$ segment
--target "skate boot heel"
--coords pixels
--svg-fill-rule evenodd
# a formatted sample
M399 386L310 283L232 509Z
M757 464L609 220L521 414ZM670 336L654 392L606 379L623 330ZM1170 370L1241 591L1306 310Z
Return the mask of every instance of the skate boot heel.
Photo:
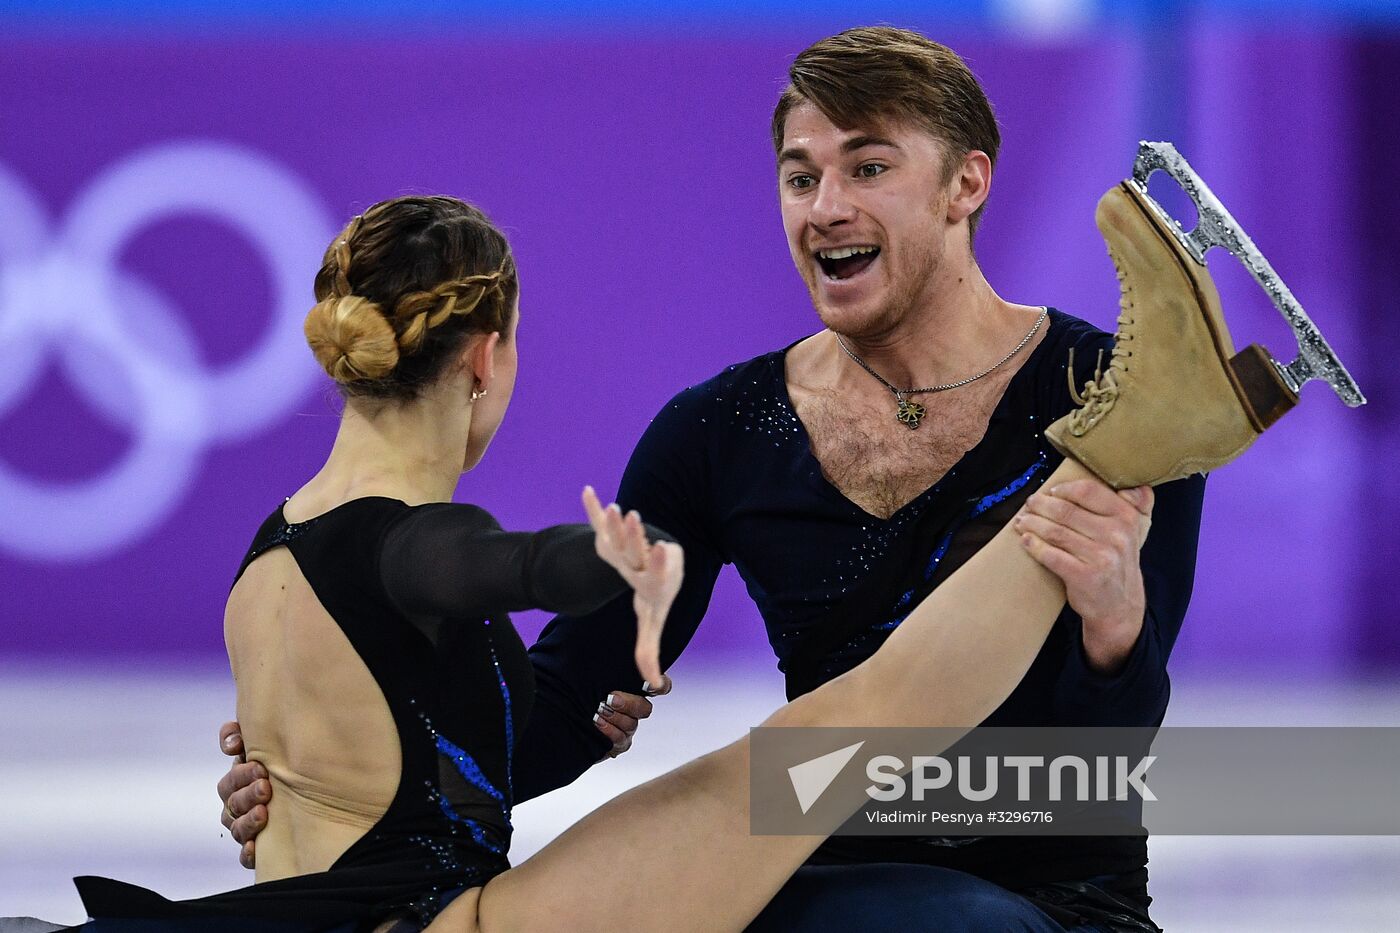
M1231 359L1229 364L1251 423L1255 430L1261 433L1275 423L1298 403L1298 395L1287 383L1270 353L1258 344L1251 344Z

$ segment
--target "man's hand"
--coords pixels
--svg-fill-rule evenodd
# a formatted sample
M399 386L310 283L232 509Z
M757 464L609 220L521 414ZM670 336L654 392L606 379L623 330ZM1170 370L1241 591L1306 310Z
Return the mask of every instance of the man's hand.
M1101 672L1114 673L1124 664L1140 632L1145 612L1145 597L1139 554L1148 532L1154 499L1152 489L1146 486L1117 492L1095 477L1070 481L1033 494L1012 522L1030 556L1064 582L1068 603L1083 619L1084 648L1091 666Z
M221 821L241 847L240 862L246 869L255 868L255 838L267 824L267 804L271 798L271 786L267 770L258 762L246 762L240 728L237 722L227 722L220 729L220 749L237 760L218 783L217 789L224 806Z
M653 710L653 705L647 697L614 690L600 705L593 718L594 724L614 745L607 756L615 758L630 749L639 721L649 717ZM670 692L671 682L669 676L663 675L663 684L658 688L645 687L649 696L661 696Z
M224 805L221 821L241 847L240 863L249 870L255 867L255 838L267 824L267 804L271 798L271 785L265 768L258 762L247 763L238 722L227 722L220 728L220 750L237 760L216 787ZM600 706L594 720L595 725L613 744L608 757L616 757L630 749L639 721L652 715L653 705L647 697L614 690ZM663 675L659 686L643 685L649 697L669 694L672 684L670 677Z

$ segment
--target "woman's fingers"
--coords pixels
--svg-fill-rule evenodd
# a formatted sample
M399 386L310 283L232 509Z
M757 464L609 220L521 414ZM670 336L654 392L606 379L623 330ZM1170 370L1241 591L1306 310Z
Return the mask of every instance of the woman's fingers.
M664 622L675 594L671 584L677 568L664 542L657 542L645 548L644 557L649 584L649 597L656 609L658 629Z
M595 533L597 553L607 562L615 564L614 553L617 547L617 536L613 521L613 508L604 509L591 486L586 486L583 493L583 503L591 525Z
M583 488L582 501L590 524L597 533L601 533L604 516L603 509L594 489L590 484Z
M582 495L582 500L591 525L595 533L597 554L622 574L629 584L634 583L633 574L642 565L641 548L645 548L645 533L635 512L625 518L616 503L603 508L592 486L586 486Z
M638 514L635 510L627 513L624 522L623 540L625 544L625 555L631 567L640 570L645 570L648 547L645 532Z
M616 548L625 547L625 529L621 513L615 502L604 509L592 486L585 486L582 496L582 500L591 525L604 544Z
M624 562L629 570L633 565L630 561L626 561L625 553L626 549L625 527L621 511L616 503L612 503L605 510L605 523L607 530L607 540L610 546L614 549L617 559Z
M648 543L645 528L638 512L634 510L624 514L615 502L603 508L592 486L585 486L582 497L584 507L598 540L599 553L627 577L629 583L634 582L628 574L646 570L651 553L655 550L655 546Z
M680 546L674 543L657 541L651 548L649 559L656 568L658 593L656 601L659 607L661 621L664 622L671 606L679 591L683 579L684 569L684 554Z
M666 570L666 581L668 590L672 599L678 593L684 572L684 555L680 545L673 542L659 541L653 546L655 551L659 552L657 559Z
M669 694L673 687L673 681L669 675L663 674L660 682L644 681L643 686L643 694L648 697L663 696Z
M661 683L663 679L659 658L662 629L678 587L674 583L678 575L678 561L674 560L668 549L658 544L647 549L647 565L642 586L638 588L634 602L638 626L636 652L636 661L639 671L648 683Z
M598 553L621 573L634 590L634 605L638 625L635 658L639 671L649 684L665 685L664 689L655 691L654 696L669 691L669 682L660 667L660 644L662 627L679 587L683 564L680 548L667 542L649 543L639 514L634 510L624 515L616 503L603 508L591 486L585 486L582 496L583 503L598 540Z

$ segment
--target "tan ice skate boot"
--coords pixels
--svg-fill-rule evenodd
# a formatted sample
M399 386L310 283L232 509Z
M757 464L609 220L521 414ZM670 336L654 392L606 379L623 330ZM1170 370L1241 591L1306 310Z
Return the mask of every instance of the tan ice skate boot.
M1048 427L1045 435L1058 450L1083 464L1115 488L1154 485L1216 468L1234 459L1297 402L1300 385L1314 378L1326 379L1349 406L1364 404L1359 388L1258 250L1170 143L1142 143L1132 178L1109 191L1099 203L1095 218L1118 273L1122 292L1116 344L1107 366L1076 392L1070 369L1071 391L1080 407ZM1287 366L1279 365L1268 351L1255 343L1236 355L1204 257L1207 249L1218 244L1241 259L1271 296L1299 339L1300 357ZM1200 221L1189 235L1147 193L1147 178L1157 169L1166 170L1196 203Z

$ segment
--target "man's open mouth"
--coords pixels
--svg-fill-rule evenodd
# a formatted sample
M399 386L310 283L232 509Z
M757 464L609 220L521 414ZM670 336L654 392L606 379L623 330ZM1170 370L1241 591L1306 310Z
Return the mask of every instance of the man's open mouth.
M881 249L876 246L859 245L819 250L814 254L827 279L842 280L858 274L870 266L879 255Z

